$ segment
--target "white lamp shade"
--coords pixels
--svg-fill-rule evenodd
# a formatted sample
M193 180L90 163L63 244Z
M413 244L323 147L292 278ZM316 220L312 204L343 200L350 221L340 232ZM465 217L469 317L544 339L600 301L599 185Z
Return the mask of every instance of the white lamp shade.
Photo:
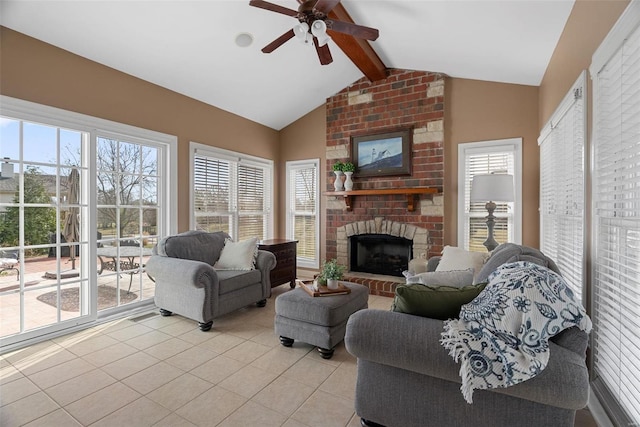
M514 202L514 184L513 175L505 174L483 174L474 176L471 185L470 202L485 202L489 201L498 202Z
M326 32L327 27L325 22L321 20L317 20L312 23L311 30L312 34L317 38L319 46L324 46L330 39Z
M309 43L310 39L309 28L308 24L304 22L301 22L293 27L294 33L296 37L300 42L305 43Z

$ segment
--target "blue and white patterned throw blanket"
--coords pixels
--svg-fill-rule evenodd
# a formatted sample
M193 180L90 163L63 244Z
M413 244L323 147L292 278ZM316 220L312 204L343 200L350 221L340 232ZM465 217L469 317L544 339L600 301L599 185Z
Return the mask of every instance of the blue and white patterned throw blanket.
M445 321L441 342L456 362L460 361L461 390L466 402L472 403L473 390L512 386L535 377L546 367L549 359L548 339L565 329L576 326L589 334L592 324L579 299L575 296L562 277L545 267L523 261L502 265L488 277L488 286L471 302L461 307L460 319L452 319Z

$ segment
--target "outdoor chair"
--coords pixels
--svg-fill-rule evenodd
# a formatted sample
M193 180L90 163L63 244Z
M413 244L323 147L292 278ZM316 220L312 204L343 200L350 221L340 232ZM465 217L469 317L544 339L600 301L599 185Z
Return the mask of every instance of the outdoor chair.
M6 271L11 270L15 270L17 274L17 280L21 279L20 278L20 273L19 266L20 268L19 256L19 252L16 248L16 250L0 250L0 273Z

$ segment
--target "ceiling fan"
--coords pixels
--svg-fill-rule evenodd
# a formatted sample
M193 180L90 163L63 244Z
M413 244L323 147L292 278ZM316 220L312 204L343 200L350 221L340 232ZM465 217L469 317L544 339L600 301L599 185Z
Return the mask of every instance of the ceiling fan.
M263 48L261 52L270 53L294 37L306 44L314 43L321 65L330 64L333 60L327 43L330 38L327 34L327 30L347 34L355 37L372 41L377 40L379 33L377 29L328 18L329 13L341 0L299 0L300 4L298 11L261 0L250 0L250 5L256 7L290 16L298 19L299 23Z

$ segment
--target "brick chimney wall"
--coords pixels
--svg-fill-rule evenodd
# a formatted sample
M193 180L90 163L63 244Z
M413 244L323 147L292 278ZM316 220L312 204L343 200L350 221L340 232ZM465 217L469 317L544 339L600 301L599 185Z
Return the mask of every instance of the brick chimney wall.
M393 69L386 80L371 82L363 78L327 100L327 152L327 191L333 191L334 175L331 168L336 161L350 161L352 150L350 142L351 137L397 130L401 128L412 128L411 176L364 177L360 178L354 173L354 189L369 189L423 187L436 187L439 193L432 195L420 195L416 210L412 212L407 211L407 199L405 195L354 196L352 211L346 211L346 205L341 197L326 196L327 209L326 236L326 259L337 257L336 235L337 228L349 223L371 220L377 217L418 226L428 229L429 257L441 253L443 242L443 199L442 194L444 175L444 102L445 76L439 73Z

